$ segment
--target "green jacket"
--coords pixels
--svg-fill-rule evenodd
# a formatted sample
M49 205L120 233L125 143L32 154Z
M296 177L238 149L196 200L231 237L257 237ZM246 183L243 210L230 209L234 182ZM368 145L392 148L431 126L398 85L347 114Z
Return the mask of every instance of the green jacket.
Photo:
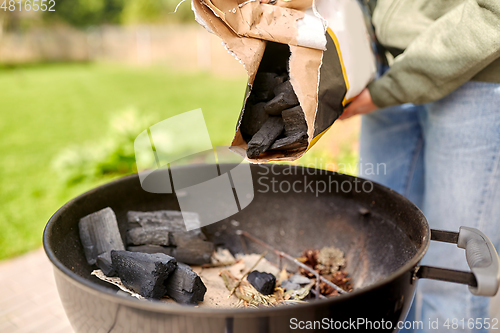
M407 103L422 104L440 99L470 80L490 82L500 82L500 0L378 0L373 16L373 23L378 40L383 45L390 48L405 49L404 53L396 57L390 69L379 79L371 83L368 87L374 103L380 107Z

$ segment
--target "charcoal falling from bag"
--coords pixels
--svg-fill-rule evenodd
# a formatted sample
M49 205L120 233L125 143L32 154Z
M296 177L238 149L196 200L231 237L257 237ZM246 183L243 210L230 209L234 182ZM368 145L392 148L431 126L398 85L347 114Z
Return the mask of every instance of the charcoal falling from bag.
M266 151L274 142L278 136L282 133L284 129L284 125L282 117L270 117L262 127L252 138L248 143L247 148L247 154L248 158L254 158Z
M184 304L196 305L203 300L207 289L199 276L187 265L179 263L173 274L166 280L165 284L167 292L167 295L179 303Z
M307 148L308 144L307 135L306 133L298 133L291 136L287 136L283 138L276 140L269 149L270 150L286 150L299 149L303 149Z
M240 127L241 132L247 142L251 137L257 133L263 125L269 118L269 115L265 112L264 108L266 104L262 102L254 105L248 103L243 116Z
M270 100L274 97L274 89L283 82L286 78L286 76L281 76L275 73L267 72L259 72L256 76L252 86L252 92L251 94L254 100L259 102L262 101L266 102Z
M273 91L275 96L276 96L282 93L289 95L291 94L296 95L290 80L287 80L282 83L276 86Z
M146 298L159 299L165 295L166 291L165 281L177 267L177 261L172 257L161 253L151 254L123 251L111 251L112 264L125 287L126 287Z
M293 90L290 92L283 92L277 95L265 105L264 109L266 113L270 115L277 116L281 115L282 111L298 105L300 104Z
M108 207L101 210L81 218L79 222L79 231L80 239L82 243L86 259L89 264L93 265L97 263L97 257L101 254L115 250L125 250L123 242L119 231L115 213Z
M258 291L264 295L268 295L273 294L276 283L276 277L272 274L263 272L253 271L248 274L247 279L250 284Z
M294 135L298 133L307 133L307 125L304 114L303 110L300 106L296 106L288 109L282 112L282 117L284 122L285 132L285 136L290 136Z

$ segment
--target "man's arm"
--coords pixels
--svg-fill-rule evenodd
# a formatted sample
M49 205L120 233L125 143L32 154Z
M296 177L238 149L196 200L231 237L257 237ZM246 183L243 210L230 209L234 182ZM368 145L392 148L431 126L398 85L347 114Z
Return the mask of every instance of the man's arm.
M437 100L447 95L469 80L494 60L500 56L500 0L466 0L463 4L456 7L433 23L409 45L403 54L396 58L394 63L391 67L380 79L373 82L368 86L373 102L379 107L408 103L421 104Z

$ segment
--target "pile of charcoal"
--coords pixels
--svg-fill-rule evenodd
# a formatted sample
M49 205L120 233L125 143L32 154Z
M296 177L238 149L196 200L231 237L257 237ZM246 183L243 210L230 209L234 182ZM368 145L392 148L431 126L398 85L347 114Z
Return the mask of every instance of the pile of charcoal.
M307 126L304 114L296 94L294 91L287 71L280 72L259 72L256 76L251 93L246 104L240 128L243 137L247 143L247 158L256 158L263 153L269 151L297 151L306 150L308 143Z
M292 259L301 263L297 270L280 269L265 258L266 252L260 255L254 254L236 254L236 259L228 249L217 247L208 240L200 228L186 231L186 225L200 225L198 214L167 210L144 212L128 211L126 225L120 225L127 241L123 242L116 216L113 210L109 207L79 219L80 238L88 264L98 267L91 273L98 278L115 285L137 298L172 300L180 304L206 306L234 306L255 307L294 304L318 297L332 297L353 290L350 280L343 268L346 264L343 252L333 247L325 247L320 250L306 250L301 257ZM224 290L230 291L229 298L225 295ZM209 291L204 283L211 287Z
M109 207L84 217L79 221L79 232L87 262L91 265L95 265L108 277L118 276L125 287L142 296L149 299L158 299L167 296L179 303L196 305L203 300L207 289L200 277L187 264L202 264L210 262L211 255L214 249L213 243L207 241L203 233L198 229L191 231L185 231L184 221L181 213L177 211L128 212L127 251L122 240L115 214ZM197 219L197 214L192 213L188 218Z

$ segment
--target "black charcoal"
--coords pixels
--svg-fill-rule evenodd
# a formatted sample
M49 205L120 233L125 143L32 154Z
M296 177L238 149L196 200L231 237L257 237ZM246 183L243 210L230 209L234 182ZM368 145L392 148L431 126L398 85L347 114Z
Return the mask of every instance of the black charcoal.
M105 275L109 277L116 276L116 272L114 266L112 265L111 252L106 252L99 255L98 256L96 260L96 264L101 270Z
M267 120L268 120L269 116L265 111L264 108L266 104L264 103L259 103L255 105L248 104L244 111L243 117L241 122L240 129L243 135L246 140L250 140L252 136L256 134Z
M149 211L145 212L137 211L129 211L127 214L127 220L130 227L145 227L143 228L162 226L168 227L171 232L186 232L186 224L192 231L196 235L202 233L199 229L200 223L198 214L193 212L183 212L171 210L159 210L157 211Z
M283 111L282 114L283 119L285 128L285 136L291 136L298 133L307 133L307 125L304 114L303 109L299 106L297 106Z
M279 76L278 74L267 72L259 72L256 76L253 84L252 91L253 98L257 101L267 101L271 100L274 96L273 90L285 80L285 76Z
M207 289L199 276L187 265L180 263L179 262L177 268L165 282L166 290L167 290L166 294L177 302L183 304L197 305L199 302L203 301Z
M181 247L169 247L153 245L128 246L127 250L132 252L153 253L163 253L174 257L179 262L192 265L201 265L211 263L211 256L214 250L214 245L213 243L201 240L194 240L186 244L181 243Z
M128 245L127 250L133 252L139 252L152 254L155 253L161 253L172 256L175 248L171 247L167 247L155 245L140 245L138 246L129 246Z
M279 93L275 95L275 97L266 104L264 110L270 115L279 116L282 112L282 111L298 105L300 104L297 97L290 84L289 88L284 91Z
M303 132L304 133L299 133L276 140L273 144L268 150L283 150L302 149L307 148L308 144L308 139L307 133Z
M140 228L134 228L127 231L127 244L132 244L137 245L146 244L163 245L167 246L171 244L169 236L168 228L164 227L156 227L144 228L138 227Z
M248 143L247 148L247 156L250 158L254 158L266 151L274 142L278 136L282 133L284 129L284 125L282 117L269 117L269 118L259 131L256 133Z
M279 95L281 93L289 94L292 93L296 94L295 93L294 91L290 80L287 80L275 87L273 91L275 95Z
M263 272L253 271L248 274L247 279L250 284L258 291L265 295L273 294L276 282L276 277L272 274Z
M162 211L143 212L129 211L127 217L130 229L127 233L127 242L131 250L135 252L156 253L162 253L173 256L179 261L189 264L202 265L210 262L210 258L214 248L213 243L206 241L206 237L199 228L188 231L186 229L186 224L191 227L200 226L199 215L195 213L162 210Z
M111 208L108 207L99 211L83 217L79 222L79 233L87 262L91 265L96 264L98 255L115 250L125 250L124 245L119 230L115 214Z
M195 239L189 240L179 238L177 241L177 247L175 247L172 254L176 259L178 261L186 264L199 265L207 264L211 262L211 256L215 249L214 244L210 242L199 239Z
M160 211L144 212L129 211L127 217L129 225L129 229L127 233L127 244L132 245L153 245L176 246L179 241L185 243L195 239L200 239L205 240L206 238L199 228L188 231L186 229L186 225L193 227L200 226L199 216L195 213L182 213L178 211L173 211L164 210Z
M161 253L151 254L141 253L126 251L111 251L112 264L125 287L130 289L146 298L159 299L166 294L166 289L165 282L169 276L173 273L177 266L176 260L172 257Z

